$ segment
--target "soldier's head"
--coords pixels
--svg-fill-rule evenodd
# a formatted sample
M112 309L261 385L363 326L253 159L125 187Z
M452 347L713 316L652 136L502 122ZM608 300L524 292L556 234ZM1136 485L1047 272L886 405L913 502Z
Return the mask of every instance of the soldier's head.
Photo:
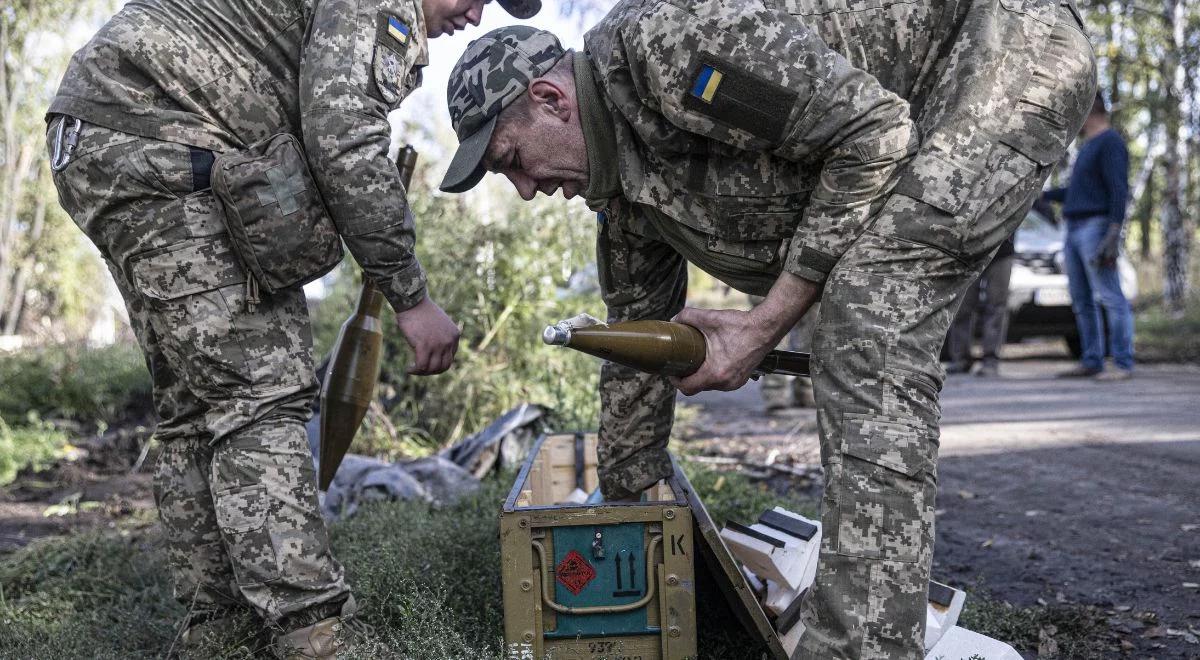
M421 0L422 8L426 24L426 31L429 38L452 34L456 31L465 28L468 24L478 26L481 19L483 6L492 0ZM540 9L542 0L497 0L514 17L523 19L533 17Z
M452 122L461 144L440 187L446 192L463 192L475 186L488 170L505 175L526 201L540 192L549 196L561 189L566 198L574 197L587 187L588 165L572 65L574 53L564 50L553 34L525 26L511 26L492 31L471 43L451 74L447 96Z

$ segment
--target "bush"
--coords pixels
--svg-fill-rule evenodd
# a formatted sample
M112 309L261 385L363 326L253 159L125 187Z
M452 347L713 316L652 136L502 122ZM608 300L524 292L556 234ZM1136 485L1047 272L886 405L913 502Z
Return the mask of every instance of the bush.
M1137 316L1135 328L1135 356L1140 361L1200 362L1200 297L1196 297L1188 304L1182 317L1175 317L1164 311L1161 301L1157 301Z
M514 202L495 209L490 217L473 213L459 197L413 193L410 199L418 222L418 255L429 277L429 293L463 329L456 365L448 373L434 377L409 378L404 374L410 356L403 338L390 320L385 321L386 349L381 388L402 446L428 451L476 431L512 407L526 400L553 408L560 427L591 428L597 424L599 364L592 358L541 344L542 327L584 310L602 316L604 308L595 292L573 293L566 290L571 276L584 270L593 259L594 216L584 208L552 200L533 203ZM344 265L332 295L321 303L313 318L319 362L327 353L341 324L351 310L359 287L356 265Z
M66 434L50 425L34 417L26 426L11 427L0 417L0 487L12 482L19 471L27 467L37 470L47 468L59 455L68 442Z
M20 424L33 415L42 419L68 419L90 425L96 422L110 424L122 418L134 408L144 409L150 407L151 387L150 378L140 351L136 346L119 344L95 349L82 346L52 346L0 356L0 410L0 417L12 424Z

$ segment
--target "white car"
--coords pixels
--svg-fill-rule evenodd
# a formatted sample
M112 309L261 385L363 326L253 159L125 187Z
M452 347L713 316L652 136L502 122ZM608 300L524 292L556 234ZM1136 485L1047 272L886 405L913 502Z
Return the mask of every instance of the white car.
M1063 254L1064 228L1055 224L1039 212L1031 210L1016 233L1014 261L1010 280L1008 304L1009 314L1008 342L1017 342L1030 337L1063 336L1074 357L1080 354L1080 340L1071 305ZM1123 292L1131 303L1137 298L1137 274L1125 255L1121 254L1118 260L1118 268Z

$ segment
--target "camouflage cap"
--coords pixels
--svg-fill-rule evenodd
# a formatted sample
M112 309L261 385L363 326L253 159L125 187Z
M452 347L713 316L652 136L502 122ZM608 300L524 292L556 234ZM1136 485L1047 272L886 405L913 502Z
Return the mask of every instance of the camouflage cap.
M533 17L541 8L541 0L498 0L499 4L511 15L519 19L527 19Z
M447 91L447 101L453 127L460 141L460 145L440 186L445 192L464 192L477 184L485 172L482 160L501 111L525 93L530 82L548 72L566 52L553 34L527 26L514 25L496 29L471 42L451 73Z

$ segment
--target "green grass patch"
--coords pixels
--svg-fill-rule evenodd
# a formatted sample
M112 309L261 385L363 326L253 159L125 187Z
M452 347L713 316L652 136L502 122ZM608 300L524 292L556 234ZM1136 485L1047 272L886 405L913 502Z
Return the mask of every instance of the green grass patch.
M1135 355L1139 361L1170 362L1200 362L1200 298L1192 300L1186 308L1182 317L1175 317L1164 312L1161 302L1157 302L1137 315L1135 329Z
M68 419L87 424L109 424L122 418L133 408L149 409L150 403L151 381L142 356L137 346L118 344L102 348L90 348L80 345L63 345L27 350L0 356L0 416L11 425L23 424L30 417L44 419Z
M968 629L1006 642L1019 650L1064 660L1077 659L1081 660L1102 657L1112 649L1112 642L1104 611L1092 607L1075 604L1060 604L1020 608L977 591L970 593L958 624Z
M50 424L34 419L22 426L11 427L0 416L0 486L7 485L15 479L19 471L27 467L36 470L44 469L62 454L62 450L69 444L67 435Z

